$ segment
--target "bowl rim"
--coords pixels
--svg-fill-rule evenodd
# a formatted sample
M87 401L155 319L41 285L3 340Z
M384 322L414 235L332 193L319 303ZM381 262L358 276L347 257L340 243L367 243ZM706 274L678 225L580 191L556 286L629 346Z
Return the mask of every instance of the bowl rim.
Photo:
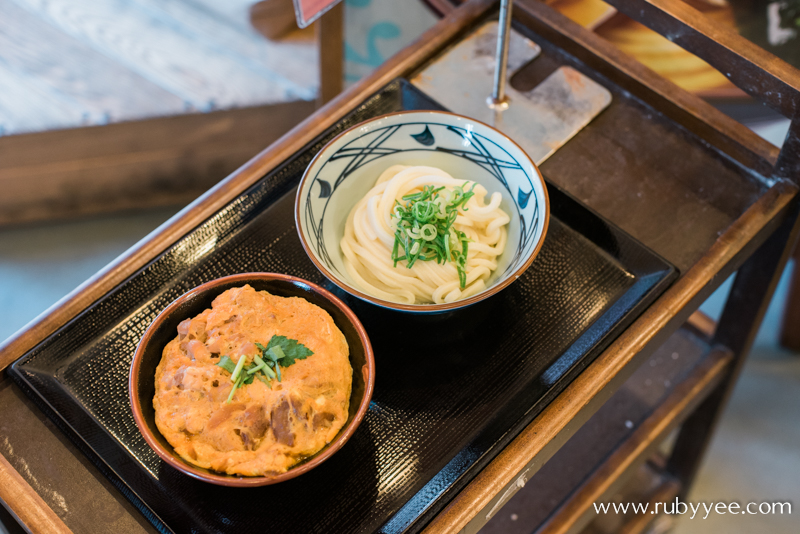
M437 313L465 307L491 297L512 283L528 269L540 251L549 228L550 216L550 202L546 184L541 171L522 147L507 135L494 127L476 119L448 111L434 110L404 110L384 114L362 121L341 132L322 147L307 166L299 183L295 200L295 223L301 243L307 255L326 278L343 290L361 299L384 308L420 313ZM411 114L413 113L451 116L479 124L498 134L517 148L534 169L544 192L544 221L541 235L534 249L522 265L500 282L471 297L449 303L435 304L407 304L388 301L371 295L347 283L332 273L320 262L307 242L301 227L301 214L300 210L301 192L312 168L325 151L341 138L366 124L394 116Z
M150 324L138 344L130 367L128 384L129 398L135 422L146 442L162 460L179 471L193 478L218 485L232 487L256 487L277 483L299 476L320 464L340 449L352 436L366 415L374 391L375 371L375 363L373 350L365 329L353 311L337 297L325 289L304 279L286 274L257 272L259 273L241 273L218 278L204 283L188 291L170 303ZM353 418L322 451L307 461L278 475L254 477L219 474L207 471L192 465L182 459L172 450L168 450L156 439L146 423L140 407L141 403L137 387L144 350L158 327L172 312L184 302L200 293L206 292L226 283L240 281L244 283L255 278L262 280L276 280L304 284L339 308L353 325L364 348L366 363L361 370L365 380L365 388L364 395Z

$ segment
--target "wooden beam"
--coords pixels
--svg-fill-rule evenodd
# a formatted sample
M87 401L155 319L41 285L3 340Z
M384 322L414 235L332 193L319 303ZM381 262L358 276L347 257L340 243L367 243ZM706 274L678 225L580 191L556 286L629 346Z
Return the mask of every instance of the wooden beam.
M721 417L722 411L729 399L749 353L769 304L800 231L800 203L796 200L791 204L789 216L783 223L738 270L711 343L728 347L734 354L734 362L725 380L686 422L678 436L668 465L669 471L681 480L683 499L690 488Z
M691 331L708 342L710 341L714 334L717 325L716 321L700 310L696 310L689 318L686 325Z
M698 97L687 92L646 67L594 33L580 26L548 6L536 0L516 0L514 13L524 26L529 28L634 95L740 163L764 176L773 174L779 151L775 146Z
M343 2L340 2L321 16L316 25L318 34L319 52L320 85L318 97L318 105L321 106L333 99L342 91L344 82L344 15Z
M730 352L717 350L712 352L682 381L641 425L623 442L615 450L552 516L537 530L535 534L567 534L589 523L593 509L592 504L607 498L622 485L633 469L647 459L673 429L677 427L710 393L722 379L732 360Z
M790 119L800 118L800 71L794 67L741 36L732 29L714 22L682 0L605 0L626 15L652 29L705 61L718 70L742 90Z
M791 180L796 183L800 183L800 116L791 123L780 152L776 166L778 175L783 178Z
M657 503L663 503L671 501L679 494L681 487L679 482L672 479L668 479L656 489L648 500L648 510L654 510ZM664 514L655 515L647 514L636 514L633 518L627 521L620 529L618 534L640 534L648 531L648 527Z
M188 204L315 110L312 102L296 101L288 103L200 114L192 114L109 125L0 137L0 226L162 205Z

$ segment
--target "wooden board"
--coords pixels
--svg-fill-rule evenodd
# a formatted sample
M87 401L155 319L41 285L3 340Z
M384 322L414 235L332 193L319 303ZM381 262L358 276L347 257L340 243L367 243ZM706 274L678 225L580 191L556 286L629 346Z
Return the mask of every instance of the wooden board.
M146 534L155 532L146 520L81 453L50 420L45 417L25 395L8 380L0 379L0 406L4 407L0 415L0 498L9 503L15 503L14 511L20 521L35 533L50 534L62 534L73 531L82 534L101 534L105 533ZM30 447L29 443L36 443L37 447Z
M16 75L5 62L0 61L0 135L16 131L37 130L53 127L64 127L68 125L80 125L83 120L83 111L75 102L56 93L46 87L42 87L35 79L27 75Z
M313 111L314 102L298 102L203 114L193 114L105 126L0 137L0 191L0 225L74 216L151 206L188 203L252 157Z

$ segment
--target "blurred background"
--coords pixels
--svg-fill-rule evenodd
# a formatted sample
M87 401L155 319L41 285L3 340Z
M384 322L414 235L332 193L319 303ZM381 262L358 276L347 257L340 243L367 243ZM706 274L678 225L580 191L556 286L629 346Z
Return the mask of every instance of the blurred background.
M6 339L315 110L322 77L318 28L297 29L289 0L0 0L0 340ZM788 501L800 507L800 385L799 328L781 326L789 298L794 262L790 262L689 501ZM789 121L749 99L709 65L598 0L557 0L548 3L688 91L694 92L780 147ZM343 4L343 37L339 42L343 66L332 71L339 86L352 85L439 20L422 0L346 0ZM687 0L692 6L791 63L800 66L800 1ZM794 516L758 516L744 520L716 514L704 520L683 518L665 527L677 533L800 532L800 519ZM702 308L717 318L729 286L727 282ZM0 517L0 533L18 530L6 513ZM514 518L513 501L499 513Z

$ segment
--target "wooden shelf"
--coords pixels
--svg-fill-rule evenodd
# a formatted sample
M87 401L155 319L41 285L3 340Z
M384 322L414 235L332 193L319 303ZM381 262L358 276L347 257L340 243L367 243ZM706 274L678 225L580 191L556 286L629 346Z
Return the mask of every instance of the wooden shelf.
M632 433L576 490L566 503L562 504L540 529L536 530L537 534L563 534L578 532L596 516L592 503L605 502L626 483L638 464L643 463L672 431L707 397L714 387L720 383L732 360L732 353L715 350L706 356L685 380L676 385L661 405L640 425L634 428ZM659 494L666 492L676 496L679 484L673 492L674 481ZM642 522L633 520L631 524Z
M696 314L686 326L671 336L580 429L507 503L482 530L482 534L529 532L534 529L537 534L563 534L579 532L596 516L592 504L596 502L606 502L630 480L670 434L709 394L729 370L732 357L729 351L709 347L707 336L713 332L714 323L702 314ZM666 479L661 483L675 479L661 473Z

